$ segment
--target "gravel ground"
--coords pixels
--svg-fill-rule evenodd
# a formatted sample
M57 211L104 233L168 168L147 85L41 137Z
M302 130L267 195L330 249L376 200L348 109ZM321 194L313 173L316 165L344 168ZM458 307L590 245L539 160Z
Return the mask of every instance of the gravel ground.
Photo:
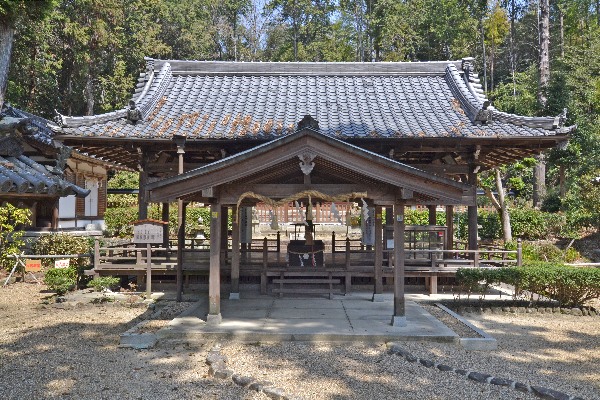
M140 351L118 347L119 335L153 313L149 308L134 308L116 303L42 304L49 294L41 292L43 285L16 283L0 290L0 399L13 399L267 399L266 395L241 388L228 380L219 380L209 377L205 359L214 342L199 344L163 343L154 349ZM307 399L534 399L533 395L506 388L472 382L454 373L442 372L405 361L402 357L388 354L384 345L360 344L255 343L249 344L222 342L222 353L228 357L228 367L238 373L271 382L288 394ZM597 341L600 336L600 317L577 317L565 315L519 315L485 314L468 316L472 322L498 339L500 348L494 352L468 352L452 344L405 342L400 345L416 356L452 366L546 387L588 399L600 399L600 350Z

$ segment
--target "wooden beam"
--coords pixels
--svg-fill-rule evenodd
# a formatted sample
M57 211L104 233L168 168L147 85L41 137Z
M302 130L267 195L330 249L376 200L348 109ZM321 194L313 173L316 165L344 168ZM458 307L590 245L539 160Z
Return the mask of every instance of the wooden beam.
M453 165L447 164L421 164L418 163L414 164L408 164L414 167L430 173L433 173L441 175L446 174L448 175L465 174L468 172L468 165L464 164L457 164Z

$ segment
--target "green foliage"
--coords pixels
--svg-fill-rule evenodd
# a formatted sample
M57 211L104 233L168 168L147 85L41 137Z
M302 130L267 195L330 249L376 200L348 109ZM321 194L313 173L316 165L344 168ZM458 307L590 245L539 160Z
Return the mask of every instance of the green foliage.
M528 263L523 267L519 268L520 285L519 288L524 291L537 294L551 298L566 306L574 306L581 305L590 300L600 297L600 269L594 268L585 268L569 267L561 264L545 263L540 262L538 263Z
M510 215L512 232L515 237L519 237L526 240L536 240L547 239L553 237L558 237L569 236L569 227L567 223L567 217L563 214L551 213L529 208L511 208L509 211ZM499 214L495 211L490 211L478 210L479 235L481 239L488 240L502 239L502 229ZM467 217L467 213L457 213L455 216L458 226L456 230L456 236L460 239L465 240L468 234Z
M18 208L8 203L0 207L0 267L10 270L14 267L15 260L8 257L13 254L19 254L24 244L22 239L23 233L20 229L24 225L30 224L30 210Z
M138 219L138 211L137 207L116 207L107 209L105 216L106 231L108 236L125 238L133 236L133 227L132 223ZM210 209L207 207L200 207L193 205L189 205L186 209L186 220L185 231L186 237L192 237L203 230L208 239L210 232ZM177 237L178 216L176 204L172 204L169 209L169 233L170 237ZM152 219L162 220L162 215L161 205L152 204L149 209L148 216ZM229 230L231 227L231 214L228 215L228 222Z
M133 227L132 223L138 219L138 207L115 207L107 209L104 216L107 235L111 237L117 237L124 238L133 236Z
M120 283L120 278L109 276L104 277L99 277L92 280L88 282L87 286L93 288L97 291L101 291L114 289L118 287Z
M405 225L429 225L429 214L428 210L407 209L405 212ZM446 217L445 212L436 212L436 224L444 226L446 223Z
M478 294L482 297L490 286L505 283L515 286L516 296L527 296L531 302L535 300L534 293L557 301L563 306L582 306L588 301L600 297L600 269L594 268L583 268L569 267L559 263L530 262L521 267L515 267L496 269L479 268L459 269L456 274L456 279L458 286L458 293L467 293L467 295Z
M522 248L523 260L526 262L542 262L565 263L570 263L582 259L581 255L577 250L570 246L566 251L562 250L552 243L546 242L522 242ZM516 250L516 242L514 242L507 244L507 249Z
M70 267L68 268L54 268L50 269L45 273L44 282L49 288L51 290L55 291L60 297L69 291L73 290L76 286L78 273L76 267Z
M41 236L34 244L32 248L34 254L47 255L64 255L87 254L91 254L91 244L88 238L79 236L70 235L62 233L52 233L52 234ZM90 257L70 258L70 265L80 272L90 265ZM42 263L45 268L51 268L54 263L54 259L42 259Z

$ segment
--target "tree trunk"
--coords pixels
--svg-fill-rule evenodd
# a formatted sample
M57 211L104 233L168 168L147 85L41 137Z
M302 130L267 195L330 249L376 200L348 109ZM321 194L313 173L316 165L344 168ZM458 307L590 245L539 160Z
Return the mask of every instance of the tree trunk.
M94 114L94 91L93 78L91 72L87 76L86 84L84 92L84 97L86 101L86 115L90 116Z
M538 101L541 111L545 109L547 102L547 90L550 76L549 53L549 43L550 39L549 26L549 0L539 0L539 68ZM545 195L546 188L545 181L545 172L546 168L544 155L541 155L537 157L538 162L534 168L533 197L533 206L539 208Z
M538 162L534 167L533 186L533 206L536 208L540 208L546 193L546 185L545 181L546 167L546 163L544 154L541 154L535 157Z
M480 19L479 24L480 22L480 29L481 41L483 60L484 83L484 93L488 93L487 78L487 65L486 50L485 43L484 30L483 19Z
M8 22L2 21L0 24L0 110L5 102L5 98L8 82L8 76L15 30Z
M508 243L512 241L512 231L510 221L510 216L507 202L506 202L504 190L500 174L500 172L497 168L495 171L495 178L496 186L498 194L498 201L501 207L501 218L503 233L503 238L505 243Z
M547 89L549 82L550 75L549 54L549 44L550 40L549 23L549 0L540 0L539 3L540 10L539 21L539 72L538 101L542 110L546 107L547 99Z
M559 10L560 36L560 44L561 58L564 58L565 55L564 50L564 13L561 7Z
M566 183L565 168L562 164L559 167L559 195L561 200L565 198L566 192Z
M503 233L503 238L506 244L512 240L512 231L510 221L509 207L506 201L504 189L501 178L500 171L497 169L494 170L496 188L498 195L498 199L488 187L484 187L485 194L490 200L500 215Z

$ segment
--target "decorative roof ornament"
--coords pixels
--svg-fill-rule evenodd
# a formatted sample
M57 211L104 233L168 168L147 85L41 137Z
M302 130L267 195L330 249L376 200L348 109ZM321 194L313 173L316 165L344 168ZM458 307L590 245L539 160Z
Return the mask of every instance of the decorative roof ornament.
M65 126L64 117L61 113L58 112L58 110L54 109L54 116L52 119L59 127L63 127Z
M466 57L461 59L461 67L464 72L465 76L468 80L472 74L474 69L474 58L472 57Z
M300 168L304 174L305 175L310 175L315 165L313 161L316 156L316 154L312 152L308 151L307 151L299 155L298 156L301 162L299 163L300 167Z
M310 128L315 130L319 130L319 125L317 120L316 120L310 115L305 115L302 120L298 122L297 130L301 130L306 128Z
M70 157L72 153L72 147L61 145L58 151L58 155L56 159L56 164L53 172L58 175L64 176L64 172L67 162Z
M562 112L557 116L555 117L553 125L553 128L562 128L564 125L566 121L567 117L567 108L564 108Z
M491 102L488 100L484 101L482 108L478 111L478 112L475 118L475 122L478 123L487 124L487 123L492 121L493 120L492 115L493 117L493 107L489 107L491 106Z
M133 100L132 99L129 103L129 107L127 111L127 120L135 124L135 123L143 118L141 110L138 109L135 101Z

